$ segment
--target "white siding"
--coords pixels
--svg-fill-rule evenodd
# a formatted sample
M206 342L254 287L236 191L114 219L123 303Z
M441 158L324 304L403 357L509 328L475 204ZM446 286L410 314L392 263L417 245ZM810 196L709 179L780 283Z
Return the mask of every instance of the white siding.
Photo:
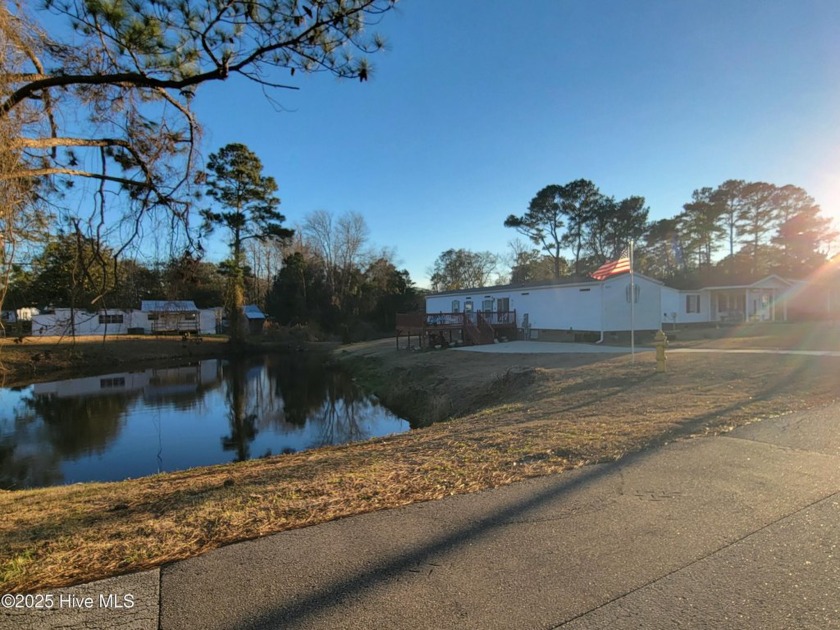
M708 290L695 290L691 291L679 291L679 306L677 324L709 322L711 320L710 311L710 294ZM699 296L699 312L693 313L689 313L687 309L688 305L687 295L695 295Z
M142 328L146 334L150 334L152 330L147 314L138 310L111 310L98 313L90 313L83 311L75 311L75 334L79 336L92 335L108 335L127 334L129 328ZM32 319L32 335L37 336L67 336L72 334L70 325L71 317L71 309L55 309L55 313L34 315ZM217 313L220 309L204 309L199 312L199 329L201 334L216 334ZM123 323L99 323L99 315L122 315Z
M447 313L452 312L452 301L455 299L459 300L461 304L461 310L463 311L464 296L440 295L434 295L426 297L426 313Z
M503 298L509 299L509 310L516 311L517 323L521 328L524 315L528 314L531 328L558 330L600 330L600 295L598 283L589 283L585 285L572 285L556 287L535 287L514 289L506 288L502 289L484 288L468 294L446 294L426 297L426 313L451 312L452 300L459 300L462 313L467 302L472 302L474 311L481 310L483 302L488 298L496 300Z
M673 324L680 321L681 297L678 290L669 287L661 286L661 293L662 317L663 324Z
M731 286L709 287L692 290L677 290L636 274L634 279L639 288L639 296L635 306L635 329L640 330L655 330L663 325L700 324L713 322L713 316L722 317L713 307L719 295L736 296L748 320L784 320L786 308L789 316L824 317L840 312L840 288L797 281L789 282L772 275L750 286ZM495 298L509 297L511 310L515 310L519 327L527 313L532 330L625 331L630 329L630 304L628 300L629 275L620 275L600 283L586 283L513 289L509 288L481 288L469 293L444 294L427 297L427 313L451 312L453 299L458 299L462 311L467 301L471 301L478 311L487 296ZM688 310L689 296L697 296L690 301L697 309Z
M221 308L217 309L202 309L199 313L200 320L199 324L200 334L215 334L217 331L217 322L221 324Z
M517 326L522 327L523 318L527 313L531 329L549 330L600 331L603 323L605 331L621 331L630 329L630 305L626 292L629 286L629 275L623 275L602 283L592 282L555 286L511 288L481 288L469 293L431 295L426 298L426 313L451 312L453 300L459 300L462 312L466 301L472 301L474 310L480 310L484 300L506 298L510 299L510 310L516 310ZM639 298L636 304L636 330L655 330L661 326L661 284L636 274L635 281L639 288Z
M630 284L630 275L623 275L604 281L604 331L629 331L631 327L631 305L629 300ZM646 278L635 275L634 280L638 297L634 304L633 318L635 330L656 330L660 328L662 321L662 297L661 293L662 285Z
M32 319L32 335L37 336L64 336L73 334L71 320L75 320L75 335L81 335L125 334L131 325L131 313L118 310L111 310L94 313L78 310L74 313L69 309L55 309L55 313L34 315ZM100 316L122 316L122 323L100 323Z
M598 283L592 283L585 286L577 285L531 289L519 292L511 301L511 308L517 310L517 318L521 324L523 316L528 313L530 327L536 329L589 331L600 330L601 318L600 310L601 302Z

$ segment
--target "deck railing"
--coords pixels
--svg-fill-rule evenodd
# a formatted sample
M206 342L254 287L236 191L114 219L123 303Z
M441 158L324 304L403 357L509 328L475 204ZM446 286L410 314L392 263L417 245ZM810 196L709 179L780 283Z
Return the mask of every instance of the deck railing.
M464 325L464 313L429 313L425 315L425 325L428 327L441 326L456 327L460 327Z
M463 326L466 320L470 320L473 324L478 325L478 317L479 313L484 320L492 326L516 326L516 311L491 312L481 312L475 311L471 312L429 313L419 316L424 317L425 326L429 327L436 326L450 326L459 327ZM400 317L417 316L417 314L410 314L405 316L399 314L397 322L399 327Z
M516 327L516 310L511 311L491 312L483 312L482 316L491 326L498 327L510 326L511 327Z
M495 336L495 328L505 328L516 327L516 311L488 312L473 311L469 312L409 313L396 315L396 327L398 334L424 334L428 331L451 329L462 329L465 340L477 344L493 343Z

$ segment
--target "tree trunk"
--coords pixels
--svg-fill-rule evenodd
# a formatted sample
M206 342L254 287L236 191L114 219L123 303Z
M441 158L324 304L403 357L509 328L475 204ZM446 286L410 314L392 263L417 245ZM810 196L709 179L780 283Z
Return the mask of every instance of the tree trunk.
M237 345L243 344L246 337L246 323L244 315L244 309L245 305L241 234L237 229L234 236L234 262L230 286L230 306L229 321L231 342Z

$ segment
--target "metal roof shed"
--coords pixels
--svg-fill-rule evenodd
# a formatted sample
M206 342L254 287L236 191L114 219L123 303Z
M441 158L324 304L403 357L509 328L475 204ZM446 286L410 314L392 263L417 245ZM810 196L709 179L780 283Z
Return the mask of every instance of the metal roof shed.
M263 326L266 318L266 316L257 305L246 305L243 310L248 324L248 331L252 334L261 334L263 330Z

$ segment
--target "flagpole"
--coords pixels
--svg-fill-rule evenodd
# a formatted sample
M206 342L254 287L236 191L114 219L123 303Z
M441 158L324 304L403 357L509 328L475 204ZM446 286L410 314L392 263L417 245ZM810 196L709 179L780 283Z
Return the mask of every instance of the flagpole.
M631 239L629 249L630 273L630 296L631 332L631 357L632 363L635 363L635 294L634 271L634 243Z

